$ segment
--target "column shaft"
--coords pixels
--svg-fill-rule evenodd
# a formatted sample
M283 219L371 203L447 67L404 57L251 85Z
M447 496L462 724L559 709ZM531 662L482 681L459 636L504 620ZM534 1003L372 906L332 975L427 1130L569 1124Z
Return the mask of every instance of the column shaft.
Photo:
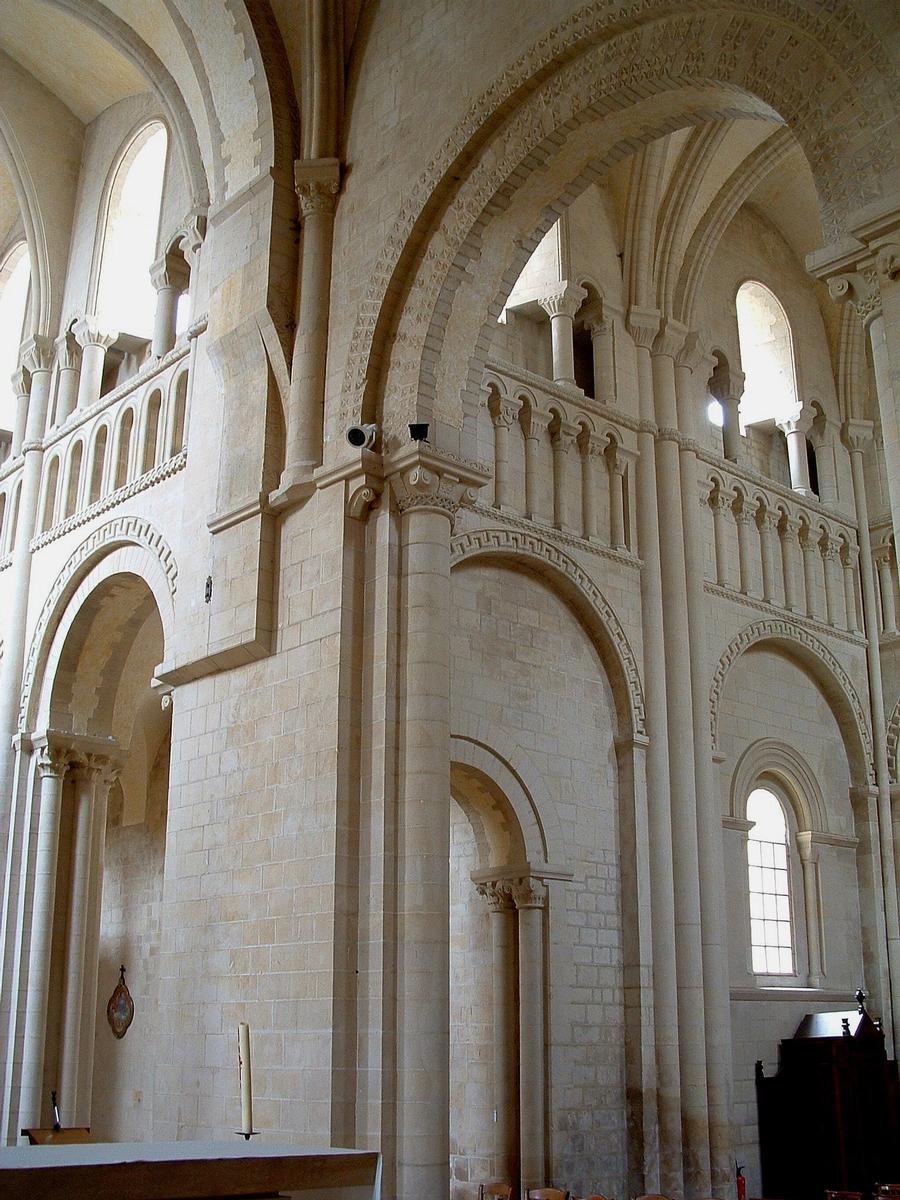
M850 454L860 553L859 560L869 686L876 782L881 878L884 902L891 1013L891 1040L895 1046L900 1032L900 915L898 911L897 874L893 834L890 779L888 763L880 651L878 644L878 620L863 461L863 439L854 437L850 429L845 438Z
M811 835L807 833L800 833L797 838L802 868L808 956L808 968L807 987L821 987L823 969L822 964L819 919L819 908L818 857L811 843Z
M678 1050L678 1010L671 822L668 803L669 781L669 750L666 737L667 691L665 673L649 665L664 662L664 645L655 451L652 369L647 341L652 339L653 328L631 325L636 347L641 425L639 429L636 471L638 551L644 563L641 576L643 641L646 714L650 740L647 751L647 777L652 925L653 994L656 1056L659 1147L645 1148L645 1158L659 1160L659 1191L667 1195L683 1194L681 1077Z
M75 811L71 860L61 1052L60 1091L61 1110L67 1123L74 1123L77 1099L84 985L85 954L89 912L89 892L95 771L81 764L73 773L75 784Z
M493 992L494 1105L495 1111L494 1145L495 1171L498 1178L509 1180L518 1189L519 1101L517 1049L518 1045L516 955L516 913L510 903L496 903L491 909Z
M43 1125L43 1099L42 1095L45 1041L48 1015L49 985L63 781L66 764L65 757L43 750L40 763L40 784L39 817L35 865L23 1043L23 1055L20 1091L19 1124L23 1127Z
M520 905L518 909L519 953L519 1061L521 1132L520 1169L523 1188L539 1187L546 1183L545 1112L545 1080L544 1065L545 1043L543 934L543 911L541 907Z

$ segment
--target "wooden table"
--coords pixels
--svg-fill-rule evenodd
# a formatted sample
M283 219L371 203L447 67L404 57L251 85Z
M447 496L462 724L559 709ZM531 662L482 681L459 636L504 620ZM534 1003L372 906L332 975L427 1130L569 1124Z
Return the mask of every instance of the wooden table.
M0 1149L0 1195L5 1200L226 1200L234 1197L255 1198L285 1195L304 1200L380 1200L380 1157L377 1152L335 1149L311 1150L291 1146L248 1143L237 1139L233 1142L103 1143L77 1145L19 1146Z

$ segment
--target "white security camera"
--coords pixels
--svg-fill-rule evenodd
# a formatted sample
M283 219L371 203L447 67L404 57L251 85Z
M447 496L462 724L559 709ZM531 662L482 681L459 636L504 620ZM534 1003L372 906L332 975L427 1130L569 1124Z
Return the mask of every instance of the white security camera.
M362 425L351 425L346 432L346 438L349 444L355 448L361 448L372 449L379 429L376 423L369 423Z

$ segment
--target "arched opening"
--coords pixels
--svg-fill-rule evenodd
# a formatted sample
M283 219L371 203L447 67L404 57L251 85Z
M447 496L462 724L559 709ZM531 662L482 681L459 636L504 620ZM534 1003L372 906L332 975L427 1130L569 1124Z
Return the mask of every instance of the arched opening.
M24 334L28 303L31 272L29 255L24 241L12 248L0 265L0 428L10 430L14 429L16 400L10 379L17 366L20 347Z
M745 377L744 389L740 404L740 420L742 433L747 426L767 421L780 421L795 415L800 407L796 377L792 331L782 304L768 287L756 280L748 280L740 286L735 299L742 365Z
M170 438L166 457L172 457L180 452L184 448L186 437L186 413L188 382L188 373L185 371L180 373L175 383L174 402L174 407Z
M150 279L150 267L155 259L168 140L165 127L159 122L152 122L139 131L124 150L110 183L102 234L96 305L98 318L111 329L143 339L152 337L157 295Z
M62 515L64 519L74 514L77 509L80 491L84 442L80 439L75 442L68 456L65 503Z
M88 503L92 504L99 500L102 494L103 482L105 470L109 427L104 422L95 434L93 444L91 472Z
M130 406L122 415L119 422L117 432L114 484L114 490L122 487L129 481L129 473L131 445L134 423L134 410Z
M138 575L111 574L86 594L74 616L64 615L51 644L41 710L47 713L47 732L36 737L55 773L41 780L41 789L55 789L58 797L58 845L53 897L46 894L43 880L35 881L34 909L53 902L47 960L39 965L47 976L47 1017L42 1069L42 1106L51 1088L57 1090L68 1125L87 1125L103 1140L141 1140L147 1136L141 1099L152 1071L156 970L167 807L171 709L162 706L153 682L154 668L164 656L163 627L152 591ZM117 1042L107 1025L106 1004L117 982L122 963L135 1006L135 1032Z
M60 460L58 456L54 456L48 468L47 472L39 530L44 533L53 525L56 506Z
M752 791L747 800L747 819L751 824L747 845L750 918L750 940L752 968L756 975L794 975L794 939L791 914L791 885L788 857L788 831L785 813L780 800L771 789L759 786Z
M160 436L162 415L161 394L158 390L154 390L150 397L146 407L145 414L144 442L141 469L141 473L145 473L153 469L157 460L157 453L161 440Z

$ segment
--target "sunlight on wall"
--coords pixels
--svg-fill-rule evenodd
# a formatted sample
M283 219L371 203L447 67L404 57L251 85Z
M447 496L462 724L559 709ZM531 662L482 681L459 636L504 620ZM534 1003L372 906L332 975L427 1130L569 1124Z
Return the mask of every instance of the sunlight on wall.
M12 430L14 425L16 401L10 377L16 369L26 313L30 278L30 260L25 243L20 243L10 253L0 269L0 428Z
M736 304L742 368L745 374L745 386L739 409L741 432L746 426L767 420L784 420L799 408L790 325L781 304L768 288L756 281L746 281L737 291Z
M102 324L112 329L146 338L152 335L157 296L149 277L149 269L156 256L158 228L168 136L162 125L155 123L148 126L137 135L120 163L110 192L98 287L97 312Z

